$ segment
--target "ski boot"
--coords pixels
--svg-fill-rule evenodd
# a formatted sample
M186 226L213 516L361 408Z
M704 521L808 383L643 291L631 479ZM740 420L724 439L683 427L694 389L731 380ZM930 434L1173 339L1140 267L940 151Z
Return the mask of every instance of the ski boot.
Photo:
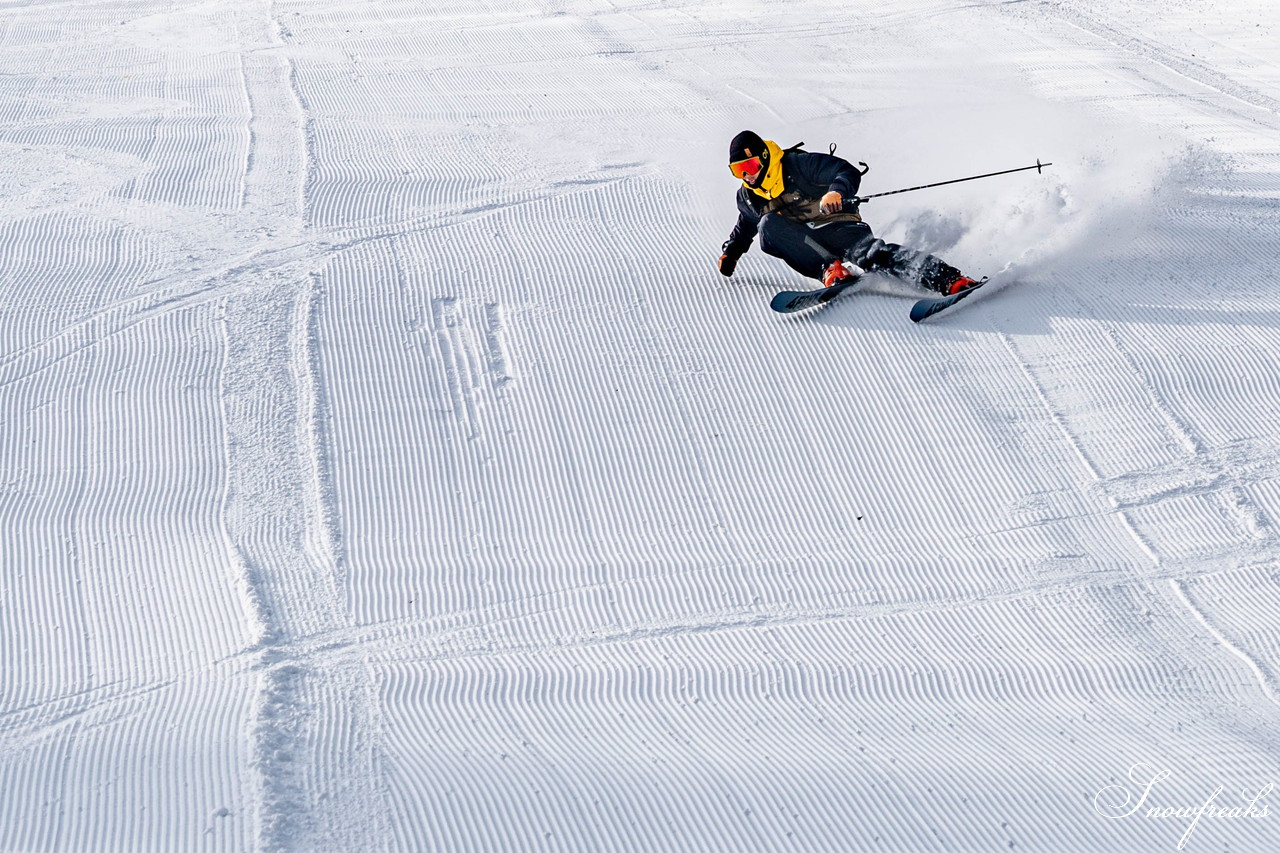
M949 285L943 294L949 296L979 286L982 282L965 276L961 276Z
M823 276L823 286L829 288L855 275L845 268L842 260L838 259L833 261L824 269Z

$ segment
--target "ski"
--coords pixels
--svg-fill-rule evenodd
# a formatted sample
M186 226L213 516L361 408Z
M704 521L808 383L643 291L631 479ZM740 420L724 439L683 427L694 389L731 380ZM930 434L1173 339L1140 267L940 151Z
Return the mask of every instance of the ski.
M953 295L918 300L913 306L910 312L910 319L917 323L942 311L947 309L981 289L989 279L985 277L974 286Z
M771 301L770 306L773 310L782 313L792 313L829 302L841 293L851 288L860 281L860 276L852 276L830 287L824 287L809 291L782 291L775 295Z

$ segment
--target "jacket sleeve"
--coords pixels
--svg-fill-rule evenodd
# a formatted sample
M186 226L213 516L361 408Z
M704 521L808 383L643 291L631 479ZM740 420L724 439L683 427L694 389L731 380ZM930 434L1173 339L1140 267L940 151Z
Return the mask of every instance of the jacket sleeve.
M831 191L837 192L850 201L856 195L860 186L861 174L856 167L842 158L832 155L806 151L807 156L797 166L805 172L804 178L815 184L825 186Z
M752 194L747 188L743 187L738 192L736 201L739 213L738 219L728 239L722 246L722 251L726 254L736 257L746 253L750 247L758 231L760 215L752 201Z

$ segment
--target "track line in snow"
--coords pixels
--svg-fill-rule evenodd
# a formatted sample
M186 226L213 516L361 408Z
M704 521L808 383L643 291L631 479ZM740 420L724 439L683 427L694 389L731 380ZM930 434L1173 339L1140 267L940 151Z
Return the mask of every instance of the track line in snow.
M482 425L477 408L502 400L507 385L513 381L503 339L502 305L495 302L475 305L455 297L439 297L432 300L433 330L452 399L451 411L463 421L468 438L473 441L479 438Z
M1242 660L1256 679L1261 690L1272 703L1280 708L1280 690L1274 677L1266 674L1257 660L1240 646L1233 643L1226 637L1220 628L1214 625L1190 597L1186 583L1172 578L1169 584L1176 597L1186 608L1198 623L1202 625L1218 643L1231 653Z
M1235 115L1273 130L1277 127L1276 116L1280 114L1280 100L1217 71L1204 62L1197 62L1184 55L1180 55L1150 39L1130 31L1124 31L1108 25L1095 16L1083 11L1071 0L1040 0L1034 4L1035 12L1052 14L1081 31L1149 61L1200 86L1206 87L1246 106L1271 115L1231 110ZM1220 99L1215 99L1214 104L1219 109L1226 108ZM1027 10L1020 10L1018 14L1032 14Z
M1012 337L1001 333L1001 340L1032 387L1037 398L1095 482L1102 483L1105 479L1083 448L1080 440L1070 428L1061 413L1049 398L1044 387L1031 369L1030 363L1019 350ZM1158 566L1162 563L1151 542L1136 526L1126 510L1112 497L1111 502L1122 525L1153 565Z
M269 214L300 226L304 223L309 165L308 117L297 92L293 62L283 52L260 50L240 53L245 93L249 114L248 128L249 144L246 153L240 207L257 215ZM267 0L266 10L241 12L257 38L281 47L285 45L280 25L271 12L272 0Z
M290 644L302 637L331 633L349 625L327 489L320 420L327 415L321 407L314 351L315 280L276 273L255 290L224 300L222 318L227 350L221 387L230 478L225 502L228 534L245 569L251 600L264 626L256 654L262 665L258 712L254 728L254 764L260 782L258 828L260 846L269 850L333 842L358 831L346 822L360 814L362 828L385 833L382 797L376 786L376 714L369 705L368 673L356 667L340 673L317 670L290 654ZM325 741L324 732L349 713L364 727L355 749ZM326 821L324 801L344 815L343 822ZM321 696L334 689L343 697L336 706Z
M330 257L370 241L392 240L403 235L463 225L478 217L496 215L502 207L488 204L414 219L403 223L345 227L316 233L309 239L290 237L269 240L228 262L224 259L199 269L170 274L146 284L143 294L106 305L38 341L0 356L0 385L15 382L46 369L83 350L155 316L217 299L229 292L253 290L257 279L291 266L303 271L319 269ZM588 192L601 182L569 182L549 194ZM611 183L627 179L619 176L604 183Z

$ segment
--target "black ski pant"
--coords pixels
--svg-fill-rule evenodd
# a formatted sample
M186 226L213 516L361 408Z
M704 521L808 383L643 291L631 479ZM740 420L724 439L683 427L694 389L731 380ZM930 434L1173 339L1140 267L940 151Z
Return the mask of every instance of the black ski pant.
M816 228L771 212L762 217L759 224L759 237L763 252L781 259L802 275L821 280L824 268L836 258L856 264L864 270L890 273L927 290L945 293L950 285L961 276L960 271L932 255L875 238L869 226L860 222L835 222Z

